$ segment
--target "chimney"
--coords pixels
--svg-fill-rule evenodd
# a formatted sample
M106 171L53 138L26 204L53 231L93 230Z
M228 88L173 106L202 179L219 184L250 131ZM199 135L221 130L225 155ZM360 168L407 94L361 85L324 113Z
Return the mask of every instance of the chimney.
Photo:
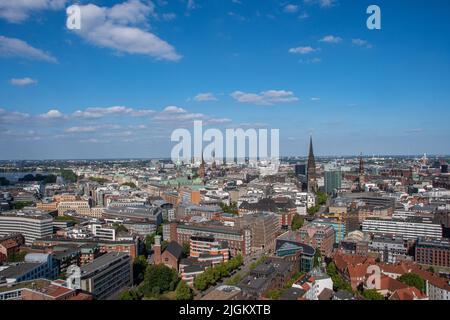
M154 262L155 264L159 264L162 262L161 251L161 236L159 235L155 235L154 240L155 242L153 246L154 256Z

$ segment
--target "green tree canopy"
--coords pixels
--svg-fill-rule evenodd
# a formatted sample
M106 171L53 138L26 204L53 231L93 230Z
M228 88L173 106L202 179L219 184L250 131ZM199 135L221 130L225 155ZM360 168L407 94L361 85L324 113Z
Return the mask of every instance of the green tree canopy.
M63 169L61 169L61 176L65 181L72 182L76 182L78 178L76 174L71 170Z
M144 280L145 272L148 266L148 263L146 257L142 255L141 255L137 257L136 257L133 262L133 278L135 285L139 284Z
M406 285L415 287L421 291L421 292L425 292L425 281L419 275L412 273L405 273L396 280L398 280Z
M167 291L171 291L175 289L175 285L177 284L178 278L177 272L173 269L161 264L157 265L151 265L147 267L142 285L142 290L145 296L153 296L161 294Z
M120 185L125 186L130 186L128 187L132 188L136 189L138 187L132 182L126 182Z
M185 281L181 280L178 284L176 290L176 299L179 300L192 300L193 298L193 294L191 288L187 285Z
M316 193L316 201L317 199L316 203L320 206L326 204L326 202L328 197L326 193L320 191Z
M370 300L384 300L384 296L381 294L375 289L367 289L369 290L364 290L363 295L365 299Z
M293 231L297 230L303 226L304 222L304 220L300 215L296 214L295 214L292 220L291 227Z
M314 267L320 267L321 261L322 263L322 258L320 250L320 248L317 248L315 251L314 259L313 264Z

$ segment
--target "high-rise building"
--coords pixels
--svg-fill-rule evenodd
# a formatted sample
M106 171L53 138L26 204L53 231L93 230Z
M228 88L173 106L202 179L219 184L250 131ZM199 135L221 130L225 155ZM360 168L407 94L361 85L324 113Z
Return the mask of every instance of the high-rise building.
M308 192L316 192L317 190L317 183L316 174L315 159L313 151L312 137L310 137L309 152L308 156L307 169Z
M305 175L306 177L306 163L298 163L300 164L295 164L294 168L296 176L297 175Z
M325 172L324 180L325 186L325 191L327 194L331 194L337 189L341 188L342 182L342 174L340 170L331 170Z

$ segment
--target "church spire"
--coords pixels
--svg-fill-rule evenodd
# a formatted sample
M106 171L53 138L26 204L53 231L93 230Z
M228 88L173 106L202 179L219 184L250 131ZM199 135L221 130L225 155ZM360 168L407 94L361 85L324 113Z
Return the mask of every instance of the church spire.
M312 136L310 136L309 152L308 156L307 171L308 191L309 192L316 192L317 190L316 170L315 163L315 159L314 155L313 150Z

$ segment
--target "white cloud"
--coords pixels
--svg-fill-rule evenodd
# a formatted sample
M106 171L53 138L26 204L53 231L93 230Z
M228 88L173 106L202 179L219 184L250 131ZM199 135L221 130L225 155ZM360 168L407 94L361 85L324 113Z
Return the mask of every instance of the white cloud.
M257 93L248 93L240 91L236 91L231 94L232 97L239 102L243 103L247 103L259 105L272 105L276 103L281 103L294 102L299 100L294 94L294 93L290 91L280 90L270 90Z
M286 13L295 13L297 12L299 8L298 5L291 4L287 4L284 8L283 11Z
M314 5L318 5L323 8L328 8L332 7L336 5L338 1L336 0L304 0L304 3L307 4Z
M0 17L10 22L14 23L18 23L23 21L27 19L32 12L47 10L58 10L63 9L67 1L65 0L0 0Z
M213 93L199 93L192 99L195 101L201 102L208 101L216 101L218 100Z
M162 112L165 113L185 113L188 112L184 109L180 107L174 106L168 106L164 108Z
M24 113L16 111L9 111L2 108L0 108L0 123L9 123L20 122L29 118L31 117L28 113Z
M154 9L154 5L150 2L144 3L139 0L128 0L127 2L117 4L112 7L101 7L91 4L80 6L81 10L81 30L72 30L81 37L90 43L98 46L115 50L121 53L138 54L150 56L158 60L162 60L177 61L181 59L181 55L177 54L175 48L168 43L149 31L148 21L150 16L155 16Z
M114 115L119 115L142 116L147 116L156 112L150 109L140 109L136 110L132 108L124 106L113 106L111 107L94 107L88 108L84 110L78 110L73 113L71 117L78 118L83 118L87 119L92 118L100 118L105 116Z
M66 117L60 112L61 111L54 109L52 109L47 112L38 116L39 118L44 119L50 120L51 119L61 119Z
M27 77L23 78L12 78L10 81L11 84L17 86L25 86L33 84L36 84L38 81L34 79Z
M318 101L321 99L318 97L311 97L310 100L313 101Z
M19 57L32 60L38 60L55 63L58 61L48 53L41 50L33 47L24 41L14 38L10 38L0 35L0 56L7 57Z
M357 46L369 48L370 48L374 47L367 41L362 39L352 39L352 43Z
M83 127L79 126L73 126L75 127L71 127L64 130L67 133L80 133L95 132L97 129L97 127L93 126L87 126Z
M311 46L299 46L301 47L291 48L289 50L290 53L299 54L307 54L318 51L319 49L312 48Z
M342 42L343 39L341 37L330 35L328 35L319 40L320 42L333 43L338 43Z

